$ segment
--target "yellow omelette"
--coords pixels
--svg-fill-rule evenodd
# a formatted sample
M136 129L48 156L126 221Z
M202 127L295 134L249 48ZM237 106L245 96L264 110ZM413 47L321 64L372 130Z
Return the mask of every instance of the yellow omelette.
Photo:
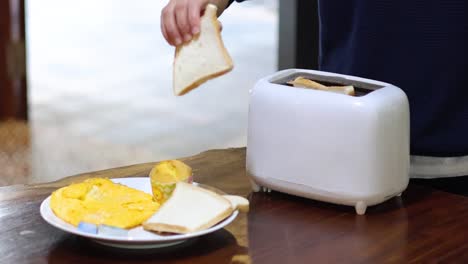
M52 193L50 204L51 208L56 215L63 220L75 226L77 226L81 221L98 225L103 224L123 228L131 228L140 225L158 210L160 204L153 199L152 195L123 185L114 183L110 179L96 178L92 178L79 183L72 184L57 190Z

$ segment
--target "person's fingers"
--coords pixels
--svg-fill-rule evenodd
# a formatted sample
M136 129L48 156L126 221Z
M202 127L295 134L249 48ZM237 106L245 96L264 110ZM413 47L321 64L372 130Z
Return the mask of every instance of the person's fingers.
M166 32L165 27L165 23L163 17L163 15L161 15L160 18L160 26L163 37L164 37L169 44L170 41Z
M204 1L189 1L188 11L188 15L189 21L191 28L191 33L194 35L200 33L200 19L201 15L202 5L204 5Z
M180 0L182 1L177 1L174 8L176 24L178 26L179 32L184 42L186 42L190 41L192 37L190 23L189 25L188 13L189 7L188 9L189 2L194 2L193 0L188 2L186 1L188 0Z
M162 14L164 22L165 30L167 36L169 40L167 41L172 45L177 45L175 46L182 44L182 37L178 29L178 27L175 20L174 8L174 4L170 4L173 2L170 2L163 10L163 14Z

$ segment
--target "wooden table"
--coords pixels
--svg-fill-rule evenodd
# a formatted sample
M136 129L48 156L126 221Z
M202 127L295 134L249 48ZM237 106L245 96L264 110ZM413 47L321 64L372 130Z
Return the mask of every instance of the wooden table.
M144 164L84 174L45 184L26 186L13 186L0 188L0 263L213 263L392 263L438 261L445 263L468 263L468 198L411 185L401 198L396 198L378 206L369 208L365 216L357 216L352 207L337 206L277 193L251 193L245 173L245 148L209 151L183 160L193 167L196 181L214 186L229 193L247 196L251 203L251 211L247 214L242 214L227 228L172 248L146 251L125 251L102 247L87 240L59 231L43 221L39 214L39 205L54 189L88 177L119 177L146 176L154 163Z

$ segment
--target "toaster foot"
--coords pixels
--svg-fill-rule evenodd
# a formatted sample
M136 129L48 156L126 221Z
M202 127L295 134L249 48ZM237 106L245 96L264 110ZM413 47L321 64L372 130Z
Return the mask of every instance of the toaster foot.
M357 214L360 215L364 215L366 211L367 207L367 205L362 201L360 201L356 203L355 208Z
M257 184L252 180L250 180L251 186L253 191L256 192L258 192L263 188Z

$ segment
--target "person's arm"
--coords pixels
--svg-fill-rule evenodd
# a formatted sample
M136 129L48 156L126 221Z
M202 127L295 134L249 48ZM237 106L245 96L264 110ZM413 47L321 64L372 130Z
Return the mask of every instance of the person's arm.
M170 0L168 4L163 9L161 15L161 30L164 37L170 45L178 46L184 42L190 41L194 35L198 34L200 30L200 18L203 11L207 4L211 3L218 7L218 16L235 0Z

